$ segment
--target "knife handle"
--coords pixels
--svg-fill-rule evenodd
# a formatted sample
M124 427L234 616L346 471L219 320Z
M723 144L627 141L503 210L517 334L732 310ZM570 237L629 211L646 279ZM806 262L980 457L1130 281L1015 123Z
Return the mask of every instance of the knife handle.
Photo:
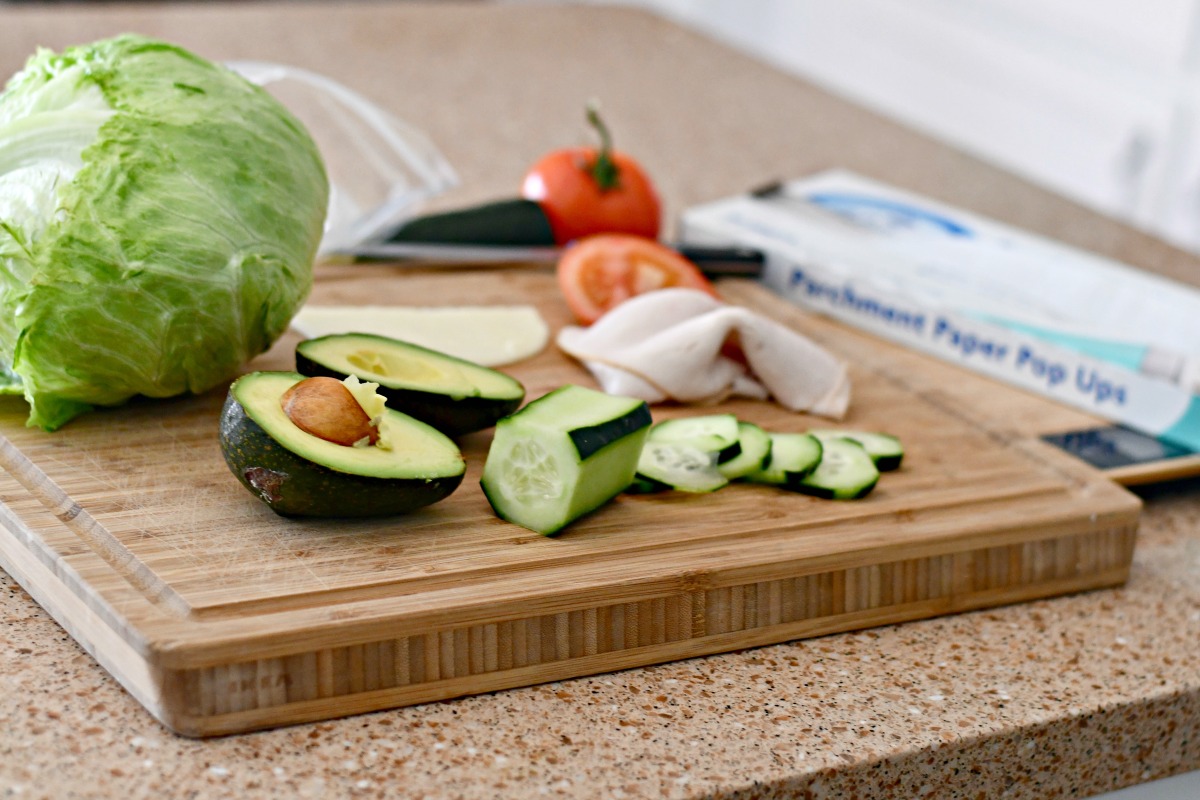
M673 247L682 255L691 261L705 274L712 277L731 276L757 278L761 276L766 261L763 252L755 249L735 246L709 246L678 244Z
M387 243L404 243L512 247L554 247L556 242L548 218L536 202L523 199L506 199L451 211L415 217L389 232L381 240Z

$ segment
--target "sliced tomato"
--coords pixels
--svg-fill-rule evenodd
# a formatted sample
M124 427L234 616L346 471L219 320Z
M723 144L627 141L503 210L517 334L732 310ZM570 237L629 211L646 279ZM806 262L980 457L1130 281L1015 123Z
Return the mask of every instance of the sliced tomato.
M673 287L695 288L720 299L711 282L693 263L675 251L651 239L628 234L599 234L581 239L566 249L558 262L557 275L561 290L571 311L582 325L590 325L608 311L631 297L658 289Z

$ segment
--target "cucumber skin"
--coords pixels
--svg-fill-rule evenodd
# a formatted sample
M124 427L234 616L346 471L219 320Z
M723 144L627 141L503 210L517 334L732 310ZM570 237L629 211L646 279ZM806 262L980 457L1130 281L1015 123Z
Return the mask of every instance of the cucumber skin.
M841 494L823 487L818 487L807 484L802 481L785 484L783 488L800 493L824 499L835 500L856 500L865 497L872 492L878 482L878 478L853 494Z
M449 395L421 390L390 387L380 384L377 393L386 399L388 408L407 414L432 426L448 436L458 437L494 426L498 420L516 411L524 399L523 395L512 399L498 399L474 396L455 399ZM342 381L350 374L324 366L296 350L296 371L307 377L331 377ZM375 383L378 379L359 375L359 379Z
M457 475L427 479L377 478L338 472L304 458L283 447L247 415L240 402L231 393L227 396L220 418L219 432L222 454L230 470L246 488L278 514L285 517L323 517L360 518L399 515L436 503L453 493L463 480L465 469Z
M623 492L630 494L647 494L662 493L671 490L672 487L662 482L636 473L634 479Z
M811 491L803 485L803 481L815 470L815 466L807 471L785 473L785 477L782 481L774 480L767 475L766 470L762 470L752 473L744 478L747 482L760 484L808 494L815 496L822 496L817 492Z
M574 429L568 433L581 461L585 460L604 447L611 443L609 433L614 427L620 430L619 439L643 429L649 430L652 420L648 405L644 403L620 419L618 423L608 422L598 425Z
M894 471L900 468L904 456L902 455L878 457L875 461L876 468L881 472Z

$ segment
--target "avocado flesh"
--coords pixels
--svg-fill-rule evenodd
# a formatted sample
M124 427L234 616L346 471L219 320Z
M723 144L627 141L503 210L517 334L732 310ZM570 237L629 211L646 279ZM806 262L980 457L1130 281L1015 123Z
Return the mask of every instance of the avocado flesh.
M308 434L291 423L279 404L283 393L305 376L294 373L250 373L231 385L221 417L220 436L222 451L231 470L243 485L279 514L289 516L358 517L400 514L435 503L452 493L461 482L466 468L461 453L451 440L428 425L389 409L380 420L380 446L345 447Z
M296 351L297 370L307 376L327 376L342 379L349 375L379 384L378 392L387 399L389 407L424 421L450 436L457 436L491 427L498 420L516 410L524 397L524 387L512 377L498 371L407 342L369 334L336 334L300 342Z

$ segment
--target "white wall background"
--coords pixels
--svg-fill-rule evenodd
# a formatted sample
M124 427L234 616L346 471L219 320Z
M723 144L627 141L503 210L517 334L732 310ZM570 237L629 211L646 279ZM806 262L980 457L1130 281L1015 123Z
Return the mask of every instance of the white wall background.
M768 0L625 0L625 4L650 8L1013 171L1087 205L1155 233L1180 245L1200 252L1200 0Z

